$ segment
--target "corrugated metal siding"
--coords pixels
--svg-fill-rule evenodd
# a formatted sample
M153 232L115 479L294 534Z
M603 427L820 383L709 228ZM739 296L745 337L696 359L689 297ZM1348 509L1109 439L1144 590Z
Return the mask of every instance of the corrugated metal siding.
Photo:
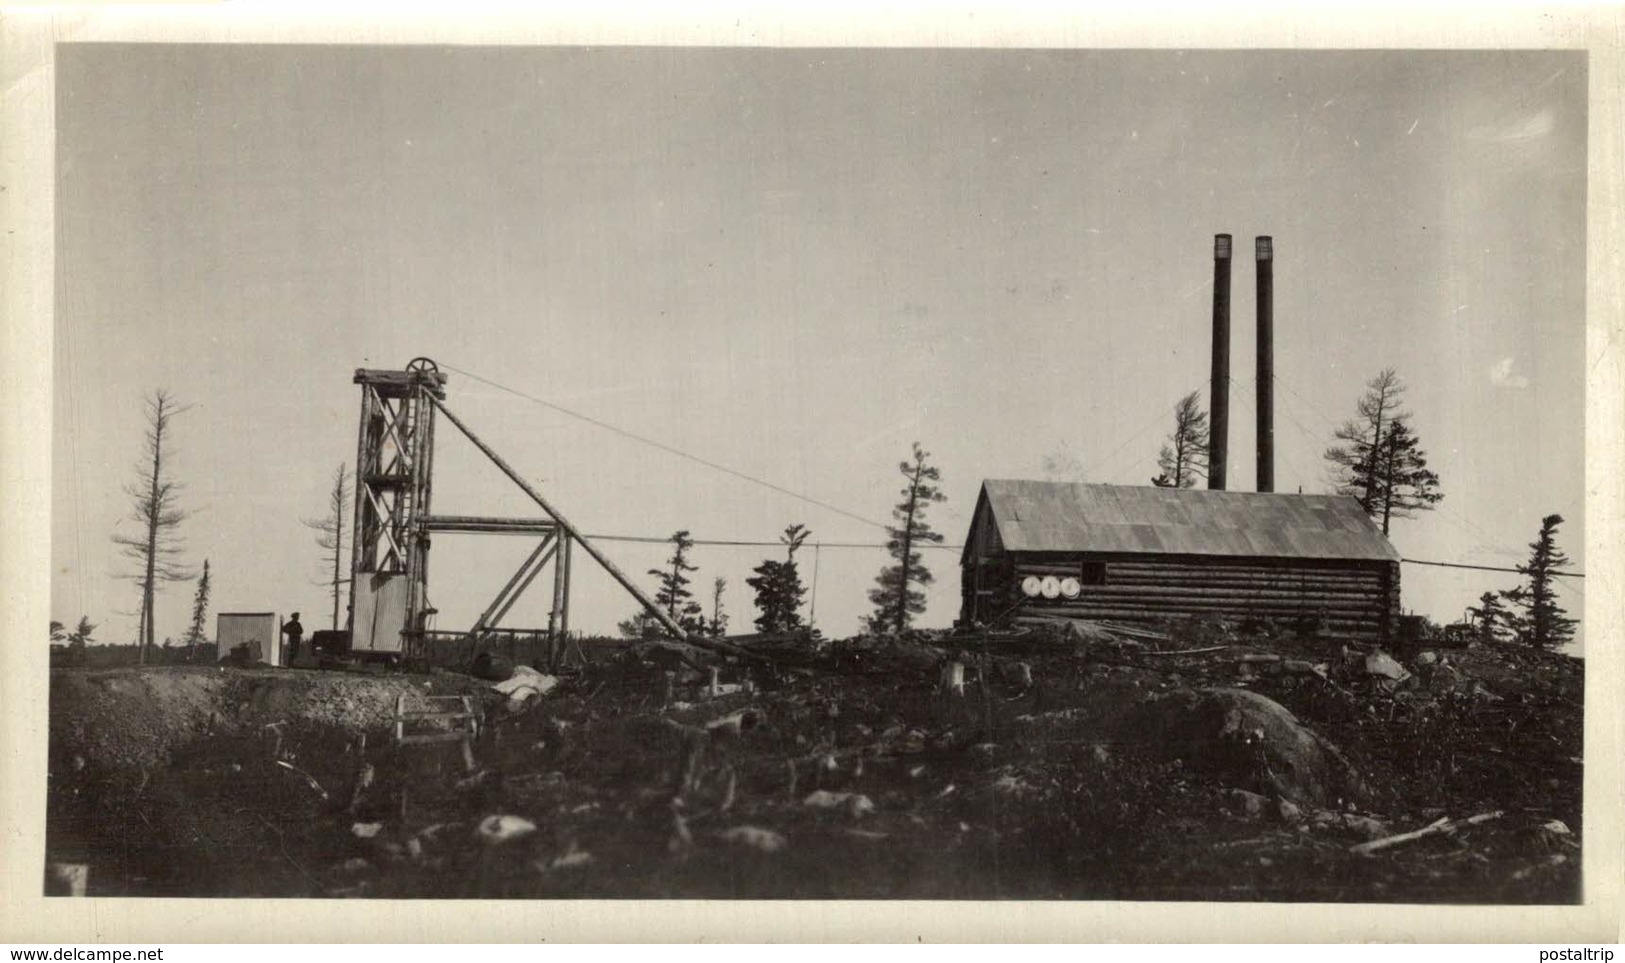
M1342 496L1262 493L989 479L982 488L1004 548L1013 552L1068 552L1394 561L1400 556L1354 499Z

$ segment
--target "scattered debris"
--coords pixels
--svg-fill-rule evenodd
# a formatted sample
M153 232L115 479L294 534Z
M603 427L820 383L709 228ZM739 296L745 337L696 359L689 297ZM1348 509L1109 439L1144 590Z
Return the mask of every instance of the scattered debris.
M1008 795L1021 796L1031 794L1033 787L1013 773L1006 773L992 783L992 788L997 792ZM953 789L951 784L942 796Z
M594 862L594 857L589 851L579 848L573 841L563 853L556 856L543 865L538 867L545 872L586 867Z
M860 817L875 810L875 805L867 795L848 792L833 792L825 790L816 790L803 800L803 805L810 807L829 810L844 809L854 817Z
M1497 819L1504 814L1500 811L1493 811L1453 821L1447 817L1443 817L1418 830L1361 843L1350 848L1351 852L1363 855L1432 835L1452 833L1462 828Z
M1367 840L1372 840L1384 837L1389 833L1389 827L1381 821L1372 817L1353 813L1344 813L1325 811L1317 811L1311 820L1312 825L1320 829L1333 828L1348 832Z
M1144 656L1184 656L1225 651L1230 646L1222 645L1197 648L1165 651L1156 650L1145 651Z
M285 760L278 759L275 764L304 778L309 786L325 801L329 798L328 794L315 777Z
M709 733L726 733L738 736L743 730L756 725L760 717L760 710L753 707L746 707L705 723L704 728Z
M490 685L493 690L507 698L506 710L511 714L523 711L530 702L548 694L559 684L559 679L555 676L542 673L528 665L519 665L511 668L509 676Z
M476 829L476 835L487 845L501 844L528 835L536 830L536 824L528 819L513 815L491 815L481 820Z
M785 836L777 832L750 825L740 825L723 831L719 836L723 841L742 845L767 853L774 853L784 849L788 842Z
M473 729L483 769L457 770L456 751L368 752L365 741L390 734L397 695L464 695L499 708L505 700L493 687L464 675L292 673L269 669L53 672L47 863L95 864L97 896L183 893L191 872L247 896L489 897L908 898L1183 898L1206 893L1228 898L1523 903L1579 899L1583 664L1562 655L1491 643L1449 650L1447 657L1394 658L1415 680L1367 672L1370 647L1333 636L1263 626L1242 632L1178 625L1123 633L1097 624L775 643L771 665L705 649L670 667L681 701L660 702L664 666L615 657L628 643L585 641L590 661L495 727L478 718L420 721L423 735ZM1436 846L1392 842L1397 832L1488 809L1509 814L1481 831L1434 832ZM964 694L943 699L941 669L960 662ZM1369 858L1350 849L1369 842L1404 858ZM723 683L752 684L748 701Z

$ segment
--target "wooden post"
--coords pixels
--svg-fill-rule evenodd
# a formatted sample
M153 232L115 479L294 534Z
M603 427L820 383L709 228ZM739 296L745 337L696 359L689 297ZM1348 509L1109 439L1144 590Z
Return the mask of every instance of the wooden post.
M549 615L547 630L549 659L549 668L556 668L557 654L559 650L559 626L565 603L565 581L567 562L567 548L568 536L565 537L554 557L553 588L552 606Z

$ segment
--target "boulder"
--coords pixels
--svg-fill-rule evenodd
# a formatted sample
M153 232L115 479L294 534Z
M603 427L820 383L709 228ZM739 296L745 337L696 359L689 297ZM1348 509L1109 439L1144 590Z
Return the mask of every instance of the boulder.
M1268 811L1270 801L1267 797L1247 790L1237 789L1231 789L1226 793L1225 800L1226 808L1249 819L1256 819L1261 817Z
M1446 664L1439 664L1434 667L1428 678L1428 689L1437 694L1441 694L1463 688L1467 681L1463 674L1453 666Z
M1391 680L1398 682L1406 680L1411 675L1400 663L1387 653L1377 650L1366 655L1364 661L1364 671L1368 675Z
M1302 724L1284 707L1261 694L1243 689L1222 687L1180 692L1148 699L1124 717L1121 740L1136 742L1155 755L1185 760L1197 772L1207 772L1230 786L1250 787L1254 792L1316 807L1365 798L1366 789L1358 774L1335 746Z

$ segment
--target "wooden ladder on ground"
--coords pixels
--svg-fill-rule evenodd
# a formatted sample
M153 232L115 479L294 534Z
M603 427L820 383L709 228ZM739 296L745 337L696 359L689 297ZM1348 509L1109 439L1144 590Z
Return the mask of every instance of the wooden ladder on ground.
M465 769L471 773L476 767L473 752L473 741L478 736L479 720L471 697L466 695L429 695L412 697L420 704L409 706L409 696L404 693L397 696L394 720L395 743L397 747L409 745L459 743Z

